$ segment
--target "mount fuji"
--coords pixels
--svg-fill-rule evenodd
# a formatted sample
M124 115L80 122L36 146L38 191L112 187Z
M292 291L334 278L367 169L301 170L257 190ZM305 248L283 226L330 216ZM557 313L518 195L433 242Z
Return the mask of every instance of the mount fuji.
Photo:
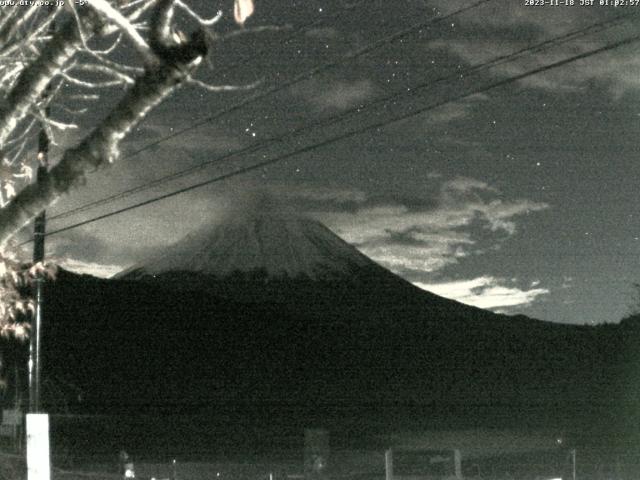
M191 234L159 255L131 268L117 276L117 278L138 279L150 276L156 276L171 272L190 272L223 277L238 273L260 272L269 277L280 278L284 277L317 280L326 280L351 274L361 268L374 265L371 260L337 236L320 222L295 215L270 210L263 205L257 205L252 208L226 215L223 221Z
M611 379L620 378L616 362L600 362L618 338L603 342L588 328L545 322L524 317L500 315L439 297L418 288L369 259L318 222L275 208L264 201L248 209L238 208L220 221L188 236L109 280L63 272L47 290L47 320L43 333L44 374L55 385L71 385L82 394L82 402L74 407L84 411L198 411L214 417L235 415L260 421L307 422L325 414L337 422L404 422L411 426L419 419L466 419L470 421L526 417L532 419L573 418L586 412L595 417L618 397Z
M483 317L492 313L442 298L418 288L379 265L343 240L320 222L294 213L267 196L259 196L230 211L216 222L188 235L183 239L115 276L114 280L139 282L180 290L204 289L221 297L243 302L274 304L288 304L291 310L304 317L315 316L321 311L325 315L341 306L361 312L367 312L382 305L409 308L414 304L424 314L430 312L446 317L464 314ZM407 316L397 311L397 318Z

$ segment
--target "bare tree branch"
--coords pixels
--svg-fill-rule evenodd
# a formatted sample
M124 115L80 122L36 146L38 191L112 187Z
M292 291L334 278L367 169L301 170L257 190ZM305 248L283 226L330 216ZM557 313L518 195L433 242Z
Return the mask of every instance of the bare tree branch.
M116 79L120 81L120 83L133 84L134 82L134 78L115 69L103 65L88 63L81 63L71 66L68 71L74 70L72 71L86 72L104 75Z
M21 8L13 8L13 10L22 13L22 16L17 19L12 19L12 21L7 22L0 31L0 45L6 45L11 37L37 12L40 7L37 5L33 5L25 11L25 10Z
M158 4L151 21L151 47L157 52L159 52L170 47L177 42L172 41L172 31L171 26L173 18L175 12L174 7L174 0L159 0Z
M155 57L146 41L142 37L128 19L112 6L105 0L89 0L89 4L99 12L107 19L114 23L126 34L142 57L145 63L150 65L155 62Z
M114 70L122 73L127 72L134 74L141 74L144 70L143 68L126 65L112 60L106 57L102 54L88 49L87 53L103 64L105 66Z
M150 68L141 76L103 122L76 147L66 151L61 160L51 171L44 181L26 186L0 213L0 246L5 246L10 237L38 213L60 196L84 181L86 173L97 169L117 159L120 142L132 128L140 122L148 112L178 87L195 69L201 62L207 51L203 34L194 34L190 42L174 47L180 53L161 58L162 62L159 66Z
M2 47L1 55L4 57L10 57L15 51L19 51L25 45L33 44L36 40L45 41L50 38L39 36L46 31L51 24L57 17L62 9L56 9L36 28L28 35L20 41L15 41L11 44L8 44Z
M137 20L146 12L157 5L158 0L143 0L141 1L134 1L122 8L127 8L130 6L138 5L140 3L144 3L130 14L127 17L130 22L133 22Z
M247 85L212 85L194 78L187 78L187 83L194 85L211 92L222 92L235 91L250 90L255 88L263 82L261 81L257 81Z
M18 124L29 112L32 105L38 101L50 82L62 69L69 60L77 51L81 44L80 32L74 21L69 20L48 43L37 60L24 69L12 89L6 97L6 103L0 111L0 147L4 144ZM100 21L94 16L87 15L87 22L92 28L96 28Z
M20 134L14 137L10 140L5 143L5 148L20 142L29 135L37 120L33 119L28 123L27 128L22 128Z
M60 75L71 84L85 88L91 89L108 88L119 86L123 85L131 82L126 82L121 79L112 80L110 81L92 82L79 79L74 77L70 75L65 72L61 72Z
M149 112L184 82L215 92L253 88L255 84L244 86L210 85L193 77L207 52L204 28L212 26L221 18L221 12L210 18L201 15L183 0L89 0L89 8L76 8L75 2L66 2L68 9L56 8L38 11L36 5L0 10L0 85L5 93L0 98L0 334L26 335L26 331L17 314L31 309L30 300L24 298L22 287L30 282L45 265L36 265L31 269L24 263L15 260L15 244L12 236L57 198L84 183L86 175L117 160L122 140ZM53 143L53 131L84 127L77 145L62 152L57 164L37 182L32 183L33 164L36 159L27 155L35 139L38 124L46 131ZM77 118L89 103L101 100L110 108L110 113L92 129ZM86 89L114 86L128 86L121 100L113 107L108 104L109 99ZM233 0L236 21L241 25L253 13L253 0ZM122 38L129 40L143 58L134 65L122 65ZM181 32L177 23L183 20L188 24L196 23L201 29L188 36ZM50 28L54 18L66 19L56 32ZM276 29L268 27L257 29L247 29L243 33Z
M13 9L6 9L1 13L3 13L0 19L0 30L5 29L7 25L13 22L15 17L19 14L24 12L19 9L11 8Z
M221 19L223 15L223 11L218 11L216 15L208 20L204 18L199 15L186 4L180 0L176 0L176 5L182 9L199 23L204 26L211 26L217 23Z

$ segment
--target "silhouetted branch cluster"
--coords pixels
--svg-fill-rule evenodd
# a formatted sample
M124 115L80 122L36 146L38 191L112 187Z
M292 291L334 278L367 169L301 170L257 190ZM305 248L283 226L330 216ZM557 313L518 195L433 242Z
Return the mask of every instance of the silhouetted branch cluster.
M29 310L30 302L21 298L18 286L32 279L32 268L50 270L44 265L24 267L12 254L11 237L61 195L83 183L86 175L117 160L121 143L129 133L153 109L185 82L191 81L208 50L206 29L213 27L223 14L219 12L206 19L181 0L89 0L82 6L70 2L66 7L16 6L0 9L0 87L4 93L0 99L0 236L0 332L26 330L16 322L16 312ZM60 138L67 138L71 131L78 140L73 147L64 149L48 174L33 182L34 144L40 131L55 145ZM112 106L102 120L83 131L85 123L78 119L97 103ZM241 25L253 11L252 0L235 0L235 20ZM178 9L185 12L193 31L185 35L174 12ZM125 89L119 101L114 102L114 88ZM136 55L130 59L132 45Z

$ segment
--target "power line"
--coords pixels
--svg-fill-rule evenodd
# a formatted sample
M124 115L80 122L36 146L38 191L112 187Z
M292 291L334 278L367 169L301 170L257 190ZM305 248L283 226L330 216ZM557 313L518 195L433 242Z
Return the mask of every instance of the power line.
M446 20L454 16L467 12L493 0L480 0L468 6L459 9L444 16L430 19L425 22L418 23L400 31L389 35L371 44L355 50L337 60L331 61L295 76L290 80L249 97L231 106L195 122L188 126L177 130L157 140L153 141L126 155L121 159L124 160L133 157L153 147L184 134L201 126L216 120L227 114L232 113L254 102L285 89L341 64L346 61L354 59L367 54L387 44L391 43L427 26ZM51 217L50 220L54 220L102 203L106 198ZM118 197L122 194L117 194L109 199Z
M454 79L462 79L508 62L525 54L543 51L552 46L560 45L595 32L596 33L613 27L635 16L636 15L623 15L601 22L558 36L535 45L526 47L517 51L497 57L491 60L473 65L462 71L456 71L452 74L442 76L431 81L401 90L389 96L378 98L367 104L355 107L343 112L339 115L321 120L306 127L299 128L290 133L298 133L302 130L309 128L324 127L335 125L355 113L360 113L364 110L381 103L386 103L404 97L413 97L416 91L431 87L438 83ZM217 159L207 162L203 162L202 167L206 164L217 162ZM286 134L280 137L274 139L279 140L290 135ZM445 154L436 148L439 154ZM227 158L234 155L226 155Z
M291 137L310 129L334 124L353 114L369 108L380 103L411 95L417 90L425 88L439 82L460 76L467 76L504 63L523 54L539 51L550 46L568 41L589 33L594 29L601 31L631 17L625 16L602 22L574 31L556 37L535 45L496 58L490 61L475 65L464 71L458 71L451 75L438 78L427 83L412 87L410 90L403 90L392 95L377 99L367 105L352 108L336 116L317 121L281 135L275 135L255 144L228 153L215 159L200 163L200 164L124 191L119 193L61 213L53 217L57 219L117 200L172 180L183 177L223 160L246 153L250 153L271 143Z
M355 50L336 60L331 61L295 76L290 80L256 94L228 108L219 111L194 123L187 127L177 130L162 138L148 144L129 154L125 158L130 158L150 148L209 122L216 120L222 116L236 111L267 96L285 89L341 64L346 61L352 60L409 35L414 32L433 24L441 22L458 15L465 13L493 0L479 0L474 3L443 16L430 19L384 37L374 43Z
M637 42L640 36L634 36L596 49L581 53L563 60L532 70L528 72L492 83L478 90L461 94L457 96L399 116L391 120L378 122L296 150L280 156L242 168L184 188L102 215L50 232L50 235L68 230L89 223L99 220L165 199L212 183L216 183L234 176L249 172L289 158L295 155L301 154L374 129L378 129L409 118L452 102L508 84L539 73L559 67L578 60L626 45Z
M463 71L456 71L452 74L446 75L416 86L402 90L391 95L379 98L366 105L354 107L337 115L316 121L283 134L275 135L256 143L236 150L219 157L162 177L152 181L66 211L51 217L50 220L65 218L73 214L122 199L134 194L176 179L184 177L209 166L240 155L253 152L275 142L279 142L297 135L305 131L321 127L330 126L342 121L353 114L372 107L381 103L415 95L416 91L433 86L437 83L461 77L466 78L470 75L474 75L488 69L505 63L528 53L540 52L552 46L563 44L582 36L608 29L633 17L633 15L624 15L560 35L532 46L526 47L511 53L499 56L489 61L476 64L469 67Z
M57 234L144 206L208 185L222 181L287 159L297 155L309 152L374 129L379 129L415 116L456 101L541 73L564 66L570 63L640 41L640 35L635 35L573 56L520 74L490 83L478 89L455 96L395 117L393 119L377 122L298 149L274 158L235 170L230 172L132 205L61 228L47 233L47 236Z

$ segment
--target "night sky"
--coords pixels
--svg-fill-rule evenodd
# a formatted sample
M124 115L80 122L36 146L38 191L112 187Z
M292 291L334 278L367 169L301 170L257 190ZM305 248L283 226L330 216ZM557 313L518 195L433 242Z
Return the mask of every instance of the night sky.
M360 134L318 147L249 173L48 238L49 250L69 267L104 276L115 273L203 225L216 221L240 191L243 196L265 189L299 211L314 216L373 259L417 285L444 296L493 310L567 323L615 322L627 314L635 300L633 283L640 281L640 223L636 185L639 177L640 77L639 43L633 43L489 89L495 83L638 34L640 6L582 6L526 5L526 0L418 0L370 1L340 0L256 1L256 12L244 28L272 25L287 27L282 30L240 35L216 41L200 78L214 84L244 85L260 80L255 90L216 94L188 86L154 111L124 143L125 158L111 168L90 176L86 185L51 207L50 216L164 176L327 118L339 119L269 144L256 152L210 165L191 175L75 215L50 221L50 231L232 170L309 146L367 125L379 125ZM198 121L278 85L280 90L218 119L190 128ZM226 14L220 33L234 31L230 1L220 4ZM332 62L339 63L289 86L302 73ZM192 3L201 14L215 14L211 1ZM133 156L128 154L178 131L182 132ZM420 23L425 25L392 41L383 40ZM104 107L96 107L90 118L99 118ZM368 46L376 47L364 55L352 55ZM452 12L467 7L467 12L447 17ZM542 49L529 49L553 39ZM505 56L530 48L515 58Z

